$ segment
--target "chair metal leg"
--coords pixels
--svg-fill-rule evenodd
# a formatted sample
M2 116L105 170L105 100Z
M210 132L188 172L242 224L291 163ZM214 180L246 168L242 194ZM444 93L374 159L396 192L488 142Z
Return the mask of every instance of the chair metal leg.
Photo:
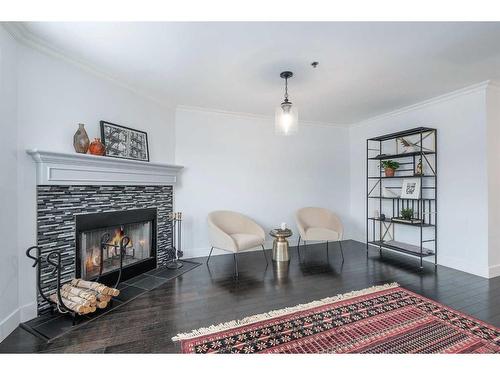
M233 254L233 255L235 270L235 275L237 279L239 276L238 269L238 265L236 253Z
M344 262L344 257L342 245L341 241L339 241L339 244L341 252L342 258L342 262Z
M214 248L213 246L210 251L209 255L207 259L206 264L208 264L213 250Z
M301 262L300 247L301 236L299 235L297 246L297 250L298 254L299 263Z
M326 241L326 249L327 261L329 261L329 243L330 242Z
M265 251L264 245L261 245L262 249L266 262L267 266L269 264L267 258Z

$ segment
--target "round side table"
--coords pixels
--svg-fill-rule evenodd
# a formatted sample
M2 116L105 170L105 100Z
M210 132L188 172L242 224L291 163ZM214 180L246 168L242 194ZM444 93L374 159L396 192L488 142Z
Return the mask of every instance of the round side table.
M289 229L281 230L283 229L272 229L269 234L274 237L272 253L272 257L273 261L282 262L288 262L290 259L288 248L289 250L289 245L287 239L288 237L292 236L293 232Z

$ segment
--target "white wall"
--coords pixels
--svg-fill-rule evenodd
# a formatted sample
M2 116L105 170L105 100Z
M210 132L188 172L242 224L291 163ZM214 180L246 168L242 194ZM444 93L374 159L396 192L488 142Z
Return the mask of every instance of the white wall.
M17 171L16 167L17 153L17 98L16 94L17 86L16 61L17 47L15 42L9 34L0 25L0 137L1 141L0 150L0 235L2 242L0 254L0 342L19 324L18 293L18 262L17 239Z
M488 159L488 195L489 199L488 206L488 230L489 252L489 277L493 277L500 276L500 180L500 87L495 85L490 85L487 90L486 96L487 118Z
M221 113L198 110L180 109L176 111L176 163L184 166L180 185L176 187L176 209L183 211L185 216L183 223L183 244L186 257L207 256L209 248L206 220L207 214L213 210L226 209L238 211L250 216L265 228L266 232L284 222L289 223L295 232L294 211L302 206L322 206L336 211L345 220L349 216L349 164L348 129L335 127L304 125L296 136L284 137L274 135L273 120L256 117Z
M19 172L18 179L19 189L18 212L19 238L18 242L20 267L19 303L23 308L23 320L35 315L35 275L30 263L23 254L24 249L36 243L36 191L34 162L24 151L31 148L64 152L75 152L72 145L73 136L79 122L85 123L90 138L100 136L99 121L104 120L147 131L148 135L151 161L170 163L174 162L174 111L115 84L111 81L99 77L64 61L19 44L18 79L18 125L19 129L18 168Z
M353 238L360 241L365 241L366 191L366 139L374 136L419 126L438 128L438 263L447 266L486 277L489 275L488 266L488 198L486 118L486 103L485 84L476 87L444 96L420 105L357 124L350 131L351 200L351 215L353 222Z

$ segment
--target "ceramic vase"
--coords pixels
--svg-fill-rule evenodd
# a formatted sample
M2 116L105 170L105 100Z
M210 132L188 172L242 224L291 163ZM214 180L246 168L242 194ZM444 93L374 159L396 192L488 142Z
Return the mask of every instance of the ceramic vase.
M89 147L89 153L93 155L104 156L105 154L105 147L102 143L100 139L101 138L95 138L92 142Z
M84 124L80 123L78 129L74 135L73 143L75 151L78 153L82 153L84 154L88 152L90 141L86 131L84 127Z

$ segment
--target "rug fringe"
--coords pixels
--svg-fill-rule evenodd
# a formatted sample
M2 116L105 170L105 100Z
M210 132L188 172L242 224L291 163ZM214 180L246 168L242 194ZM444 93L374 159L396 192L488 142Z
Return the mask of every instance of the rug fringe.
M171 341L178 341L190 339L231 329L254 323L272 318L274 318L291 313L304 310L311 308L360 296L397 287L400 285L395 282L378 286L374 286L360 290L350 292L332 297L328 297L320 300L272 311L247 317L240 320L235 320L197 329L186 333L180 333L173 337Z

